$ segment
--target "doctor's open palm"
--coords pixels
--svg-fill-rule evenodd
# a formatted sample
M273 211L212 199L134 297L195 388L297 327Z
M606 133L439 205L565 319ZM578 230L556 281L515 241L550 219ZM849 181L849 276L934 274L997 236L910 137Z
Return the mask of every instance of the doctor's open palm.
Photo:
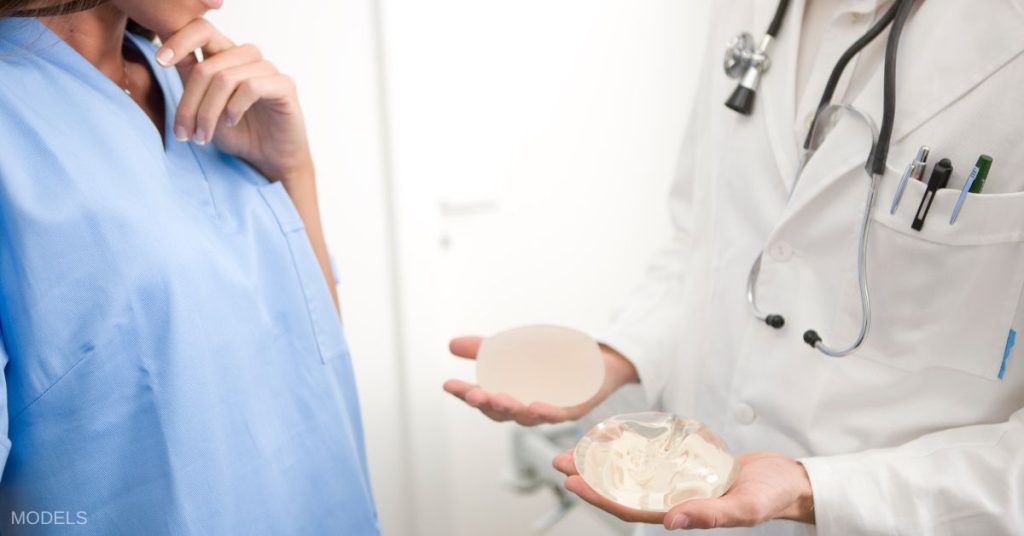
M568 407L560 407L542 402L534 402L528 405L503 393L490 393L476 385L456 379L449 380L444 385L444 390L478 410L492 420L500 422L513 421L526 426L575 420L583 416L620 387L628 383L638 382L637 372L631 363L617 352L602 345L602 354L605 366L605 380L597 394L588 401L576 406ZM462 337L451 340L450 349L453 354L462 358L475 359L482 341L481 337Z
M205 19L196 19L170 36L161 36L164 44L157 53L157 60L166 67L176 66L185 87L175 116L173 132L179 141L192 140L199 144L213 142L223 151L246 160L270 179L285 181L312 173L312 163L305 126L294 83L288 76L281 74L273 64L263 58L258 48L252 45L237 46ZM202 49L204 60L199 64L193 52Z

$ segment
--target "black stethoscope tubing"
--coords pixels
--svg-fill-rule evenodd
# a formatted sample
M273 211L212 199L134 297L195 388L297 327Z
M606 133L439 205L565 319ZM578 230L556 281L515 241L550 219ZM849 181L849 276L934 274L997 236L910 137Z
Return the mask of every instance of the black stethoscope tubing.
M865 170L872 178L872 194L865 210L870 212L873 202L874 186L885 171L895 121L896 67L900 37L915 0L896 0L876 23L841 55L830 75L804 142L805 153L808 157L816 147L815 142L816 134L823 111L830 108L839 81L852 59L887 28L892 26L886 46L884 63L882 124L877 137L866 160ZM866 336L870 320L870 307L863 256L866 242L867 227L865 222L859 239L858 278L861 282L862 328L856 340L845 348L837 350L824 344L820 335L812 328L803 333L803 341L833 358L847 355L860 346ZM755 306L754 295L761 257L759 256L752 269L748 281L748 299L753 310L766 324L780 330L785 324L784 316L777 314L762 315ZM763 43L769 42L777 35L789 6L789 0L780 1ZM726 105L734 110L735 95L743 88L739 87ZM750 108L745 111L736 110L742 114L749 114Z

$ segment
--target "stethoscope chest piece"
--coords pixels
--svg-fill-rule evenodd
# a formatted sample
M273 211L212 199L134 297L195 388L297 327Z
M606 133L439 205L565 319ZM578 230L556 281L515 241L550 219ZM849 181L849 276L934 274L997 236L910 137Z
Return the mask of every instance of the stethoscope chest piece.
M728 44L725 52L724 63L724 68L726 73L730 78L739 79L744 75L746 71L754 62L754 57L756 53L754 38L749 32L743 32L734 37Z
M766 72L770 66L768 50L772 40L772 36L766 35L759 45L755 45L755 40L751 34L744 32L733 38L727 46L723 64L726 74L731 78L740 80L737 88L726 102L726 106L735 111L744 115L752 114L757 88L762 74Z

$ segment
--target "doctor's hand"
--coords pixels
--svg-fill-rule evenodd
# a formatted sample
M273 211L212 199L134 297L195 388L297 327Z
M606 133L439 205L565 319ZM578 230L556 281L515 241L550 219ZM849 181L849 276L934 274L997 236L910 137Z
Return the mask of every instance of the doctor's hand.
M606 369L605 380L597 394L585 403L570 407L560 407L540 402L534 402L527 405L505 394L488 392L473 384L455 379L447 381L444 385L445 391L462 400L491 419L499 422L514 421L523 426L534 426L539 424L554 423L579 419L623 385L638 382L638 376L635 368L627 359L613 349L602 346L602 353ZM462 337L451 340L450 350L454 355L468 359L475 359L482 341L482 337Z
M625 521L664 525L668 530L750 527L775 519L785 519L814 524L813 500L810 481L804 468L796 461L778 453L750 453L737 458L742 467L737 480L725 495L717 499L700 499L683 502L666 513L645 512L624 507L600 495L578 475L571 450L556 457L552 465L567 476L565 487L589 503Z
M313 168L304 121L293 80L279 72L273 64L263 58L259 49L253 45L237 46L205 19L196 19L170 36L160 35L163 45L157 52L157 61L166 67L176 66L185 87L174 120L173 133L179 141L192 140L199 144L215 142L219 149L246 160L270 179L286 181L294 177L312 177ZM204 60L199 64L193 52L202 49Z

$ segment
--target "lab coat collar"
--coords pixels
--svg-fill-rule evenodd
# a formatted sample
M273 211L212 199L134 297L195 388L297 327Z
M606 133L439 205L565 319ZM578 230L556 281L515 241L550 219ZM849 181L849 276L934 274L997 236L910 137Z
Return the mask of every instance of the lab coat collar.
M983 8L972 2L919 2L904 29L899 50L895 123L888 165L889 169L899 172L917 147L902 147L900 143L913 132L980 84L1024 51L1024 0L991 0ZM785 213L787 220L831 187L833 183L855 168L864 166L867 155L866 135L854 121L841 121L809 163ZM853 104L881 125L883 98L883 70L880 66ZM878 38L887 39L888 32Z

